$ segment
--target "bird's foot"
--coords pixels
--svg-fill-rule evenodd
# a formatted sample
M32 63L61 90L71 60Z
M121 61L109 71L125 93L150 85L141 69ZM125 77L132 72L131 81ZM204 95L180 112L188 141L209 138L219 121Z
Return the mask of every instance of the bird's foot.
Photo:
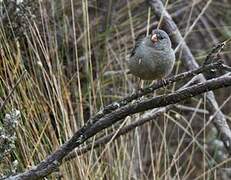
M166 79L160 79L156 81L158 82L157 83L162 86L165 87L166 87L168 83L167 83Z

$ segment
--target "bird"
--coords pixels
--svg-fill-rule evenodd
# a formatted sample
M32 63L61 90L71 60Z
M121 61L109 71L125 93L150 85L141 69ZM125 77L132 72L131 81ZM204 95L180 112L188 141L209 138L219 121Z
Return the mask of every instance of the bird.
M167 33L163 30L159 29L155 29L147 36L140 39L136 42L135 46L131 52L130 57L128 61L128 65L129 73L130 73L138 77L143 80L162 80L162 79L170 74L174 66L175 60L175 55L174 51L171 46L171 41Z

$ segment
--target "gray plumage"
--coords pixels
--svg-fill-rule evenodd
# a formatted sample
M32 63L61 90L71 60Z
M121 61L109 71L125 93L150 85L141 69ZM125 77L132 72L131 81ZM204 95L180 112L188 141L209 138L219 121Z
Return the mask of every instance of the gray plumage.
M140 79L149 80L161 79L164 77L170 74L173 68L175 61L175 54L172 48L171 47L171 42L169 37L167 33L162 30L154 30L151 35L148 36L143 38L137 42L134 48L131 53L131 56L128 62L128 66L131 73L136 76L142 78ZM155 34L157 38L155 43L152 38L154 34Z

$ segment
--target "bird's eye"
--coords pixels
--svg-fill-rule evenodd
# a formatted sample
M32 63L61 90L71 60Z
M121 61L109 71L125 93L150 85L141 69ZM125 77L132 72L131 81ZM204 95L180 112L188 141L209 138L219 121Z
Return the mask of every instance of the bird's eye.
M163 39L165 38L161 35L158 35L158 39L162 40Z

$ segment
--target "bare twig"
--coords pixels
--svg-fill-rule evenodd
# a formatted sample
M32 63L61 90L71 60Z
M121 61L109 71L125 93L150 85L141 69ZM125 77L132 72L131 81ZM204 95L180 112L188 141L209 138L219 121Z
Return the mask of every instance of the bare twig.
M204 62L204 65L212 63L209 61L212 61L214 59L219 58L217 57L222 50L226 44L228 40L225 41L219 44L215 47L214 47L210 53L209 53Z

